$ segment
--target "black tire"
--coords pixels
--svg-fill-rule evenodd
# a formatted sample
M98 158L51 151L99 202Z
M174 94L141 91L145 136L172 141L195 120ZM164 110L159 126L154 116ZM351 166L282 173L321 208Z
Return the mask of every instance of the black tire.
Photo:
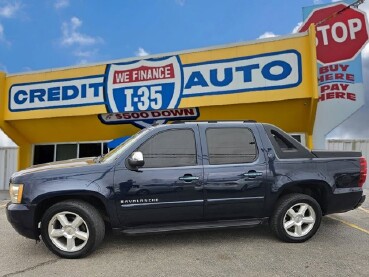
M315 199L308 195L296 193L290 194L281 197L278 201L276 207L270 220L270 228L279 239L286 242L300 243L308 240L316 233L320 225L322 216L321 207ZM296 218L289 215L302 206L306 207L305 204L309 207L306 211L303 216L298 216L299 213L296 213ZM308 220L314 221L311 219L315 219L315 223L303 223ZM288 222L291 222L292 226L288 229ZM301 224L302 227L297 227ZM293 211L289 210L292 208Z
M93 251L103 240L105 233L105 224L98 210L88 203L77 200L67 200L55 204L46 210L41 221L41 233L42 239L51 252L59 256L65 258L72 259L85 257ZM56 238L51 238L49 232L49 226L52 230L58 223L60 227L53 231L63 232L67 236L67 232L71 232L71 238L74 242L74 245L80 248L75 250L65 251L62 248L65 239L66 248L68 239L64 235L60 235ZM69 225L64 226L61 221L57 219L57 215L65 216L68 220L68 223L72 223L73 219L80 218L84 221L75 228L69 227ZM86 235L87 239L82 240L74 235L78 232ZM67 231L66 228L70 228Z

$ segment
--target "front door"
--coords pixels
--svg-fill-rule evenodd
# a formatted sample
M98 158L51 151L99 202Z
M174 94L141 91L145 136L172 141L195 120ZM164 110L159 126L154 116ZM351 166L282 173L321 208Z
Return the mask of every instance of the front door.
M204 166L205 212L206 219L229 219L258 217L262 214L263 210L265 190L266 164L264 154L259 151L261 143L257 135L257 130L255 124L246 125L245 123L239 123L231 124L227 123L225 127L215 126L200 126L201 138L208 143L203 144Z
M114 181L117 188L119 202L118 207L118 212L122 225L127 226L132 226L146 224L170 223L201 220L203 217L203 204L204 200L203 189L203 172L201 154L201 149L199 139L198 128L196 124L183 129L168 126L166 130L154 134L140 146L132 152L139 151L143 153L145 164L138 172L130 170L126 167L116 170Z

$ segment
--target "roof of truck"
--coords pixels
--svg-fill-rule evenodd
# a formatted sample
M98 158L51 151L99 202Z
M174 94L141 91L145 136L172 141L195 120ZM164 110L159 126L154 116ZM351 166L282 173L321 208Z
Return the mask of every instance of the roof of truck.
M201 124L218 123L257 123L257 121L255 120L213 120L209 121L175 121L171 124Z

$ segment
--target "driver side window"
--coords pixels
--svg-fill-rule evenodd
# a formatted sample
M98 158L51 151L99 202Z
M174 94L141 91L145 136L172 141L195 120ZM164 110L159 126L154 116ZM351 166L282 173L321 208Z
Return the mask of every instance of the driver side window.
M175 130L170 130L159 133L152 137L136 150L143 153L145 164L142 168L156 168L169 167L192 166L197 165L196 152L195 136L192 129L173 129Z

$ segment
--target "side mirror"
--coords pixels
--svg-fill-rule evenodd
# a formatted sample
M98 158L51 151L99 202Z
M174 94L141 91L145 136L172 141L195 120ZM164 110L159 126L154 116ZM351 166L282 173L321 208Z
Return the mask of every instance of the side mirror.
M132 168L130 169L137 170L141 167L144 166L144 160L142 152L136 151L138 152L133 152L129 158L128 159L128 165Z

